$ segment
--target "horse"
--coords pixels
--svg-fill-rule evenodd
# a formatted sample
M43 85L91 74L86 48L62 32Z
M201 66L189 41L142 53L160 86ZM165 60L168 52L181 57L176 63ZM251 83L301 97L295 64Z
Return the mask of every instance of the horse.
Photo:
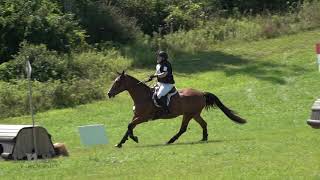
M216 95L208 92L203 92L189 88L178 90L178 93L173 96L169 105L170 114L155 118L158 119L171 119L183 115L182 121L180 129L166 144L174 143L182 134L186 132L190 120L193 119L200 125L203 131L201 141L208 141L207 123L201 116L202 110L217 107L231 120L239 124L245 124L246 120L240 117L233 111L224 105ZM153 119L159 110L159 108L155 106L152 99L153 89L144 83L122 71L122 73L117 72L119 76L114 81L110 89L107 94L109 98L112 98L121 92L128 91L134 103L133 109L134 113L132 120L128 125L127 130L119 143L114 146L120 148L121 148L124 143L130 138L137 143L139 142L138 137L134 135L133 130L137 125Z

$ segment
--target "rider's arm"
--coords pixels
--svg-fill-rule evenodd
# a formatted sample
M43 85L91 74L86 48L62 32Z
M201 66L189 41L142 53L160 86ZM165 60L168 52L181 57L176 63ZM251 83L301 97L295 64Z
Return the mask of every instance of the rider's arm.
M153 75L156 77L160 77L161 78L166 77L168 73L167 68L168 67L164 67L163 70L164 71L159 73L157 72Z
M156 77L161 77L159 78L167 77L165 76L169 73L167 72L163 72L158 74L156 73L153 75Z

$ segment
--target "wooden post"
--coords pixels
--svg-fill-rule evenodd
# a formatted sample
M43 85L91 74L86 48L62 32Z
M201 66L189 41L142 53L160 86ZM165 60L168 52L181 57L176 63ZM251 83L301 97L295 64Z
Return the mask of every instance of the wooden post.
M31 157L33 158L29 158L29 156L28 156L28 160L38 159L37 158L37 153L38 155L37 149L36 136L35 125L34 114L32 100L32 87L31 80L32 68L29 60L27 60L26 63L26 71L28 80L29 94L29 100L30 112L32 119L33 130L32 133L33 139L34 151L35 151L33 155Z
M320 73L320 43L317 43L316 46L317 59L318 69Z

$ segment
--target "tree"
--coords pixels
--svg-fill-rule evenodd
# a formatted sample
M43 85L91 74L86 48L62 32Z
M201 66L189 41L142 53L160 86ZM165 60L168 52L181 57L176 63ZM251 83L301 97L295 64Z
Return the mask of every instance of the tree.
M31 0L27 1L15 0L4 0L0 2L0 55L0 64L11 59L13 55L17 53L21 42L26 40L30 43L37 44L46 44L48 48L61 52L68 52L73 48L85 42L85 31L82 30L74 18L72 14L63 14L60 10L56 3L52 2L49 0Z
M119 7L111 6L112 1L87 0L57 0L65 13L73 13L87 32L88 36L87 38L88 42L92 44L110 41L124 43L135 39L136 35L140 33L139 28L136 27L136 19L133 17L126 16Z

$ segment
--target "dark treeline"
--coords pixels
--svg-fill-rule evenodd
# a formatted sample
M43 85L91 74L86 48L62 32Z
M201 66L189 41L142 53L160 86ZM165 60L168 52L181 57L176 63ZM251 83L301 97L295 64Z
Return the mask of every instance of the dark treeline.
M200 19L205 20L218 16L228 17L238 13L243 14L257 14L265 12L285 12L298 6L303 1L299 0L187 0L189 1L183 0L59 0L60 5L64 7L64 12L71 12L76 14L84 25L88 28L93 28L94 26L93 21L90 25L88 20L94 16L96 17L95 23L100 23L96 16L102 17L101 11L117 14L121 14L131 18L127 23L131 24L135 22L132 18L136 20L137 24L143 33L151 35L155 32L159 32L159 27L162 27L163 33L178 29L182 27L187 28L191 28L198 24L195 21ZM105 28L100 26L99 32L104 32ZM92 33L92 37L97 35Z
M141 33L152 35L160 31L164 34L181 29L187 30L196 27L206 21L218 16L222 16L226 17L241 14L255 14L265 12L276 12L287 11L301 2L297 0L191 0L187 1L183 0L53 0L32 0L28 1L14 0L0 0L0 63L5 62L13 58L12 55L17 54L20 44L24 41L33 44L45 44L49 49L64 53L70 51L86 44L107 43L125 43L133 41Z

